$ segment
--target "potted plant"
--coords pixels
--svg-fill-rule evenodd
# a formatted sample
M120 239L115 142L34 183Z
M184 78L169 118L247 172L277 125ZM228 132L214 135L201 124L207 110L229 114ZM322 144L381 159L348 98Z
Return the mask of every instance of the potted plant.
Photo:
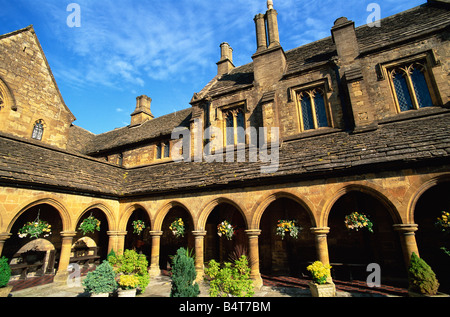
M345 219L345 224L347 228L346 229L360 231L358 230L366 228L369 232L373 233L373 224L368 217L364 214L358 213L359 212L354 212L351 214L346 216Z
M49 236L50 234L51 236L51 225L50 225L45 221L39 219L40 217L40 212L38 212L38 215L35 221L26 223L23 227L19 230L18 235L20 238L25 238L29 236L33 239L38 239L42 234L44 238Z
M298 238L298 235L301 229L301 227L297 225L297 221L295 220L278 220L277 228L276 233L279 237L280 235L284 241L284 239L286 235L287 234L296 239Z
M134 220L132 224L133 228L133 233L140 235L145 228L146 228L145 223L141 220L136 220L135 222Z
M422 259L413 252L411 258L410 263L408 267L408 278L409 284L408 295L411 297L422 297L445 296L449 296L444 294L438 293L439 283L437 279L435 274L429 265Z
M119 276L119 280L118 283L120 287L118 291L118 297L135 297L137 292L137 288L139 285L139 279L136 275L132 274L131 275L123 274Z
M107 256L109 261L113 266L115 271L119 276L124 275L133 275L138 278L139 281L137 287L136 287L138 291L143 292L149 283L148 262L144 254L139 254L133 250L126 250L122 255L116 255L111 253Z
M115 291L118 287L116 280L116 274L113 268L109 262L105 260L102 264L97 267L95 271L89 272L82 284L84 286L85 292L91 293L91 297L109 297L109 294Z
M182 218L177 218L169 227L169 228L176 237L184 237L185 231L185 227Z
M443 234L443 235L448 237L450 233L450 223L449 221L450 217L450 213L448 212L443 211L440 217L438 217L436 222L435 225ZM446 255L450 256L450 250L443 246L441 249Z
M320 261L316 261L311 265L306 268L312 275L312 280L309 284L310 289L312 297L332 297L336 296L336 292L334 283L328 281L332 275L330 271L331 267L330 265L325 265Z
M235 233L235 228L226 220L225 220L217 226L218 232L219 237L225 236L228 240L232 240L233 237Z
M3 297L8 297L10 293L13 288L13 286L8 286L9 281L11 276L11 271L10 267L8 263L8 259L4 257L0 258L0 298Z
M96 231L100 231L100 226L101 222L97 219L91 214L91 215L82 222L79 227L79 230L85 235L88 233L93 233Z

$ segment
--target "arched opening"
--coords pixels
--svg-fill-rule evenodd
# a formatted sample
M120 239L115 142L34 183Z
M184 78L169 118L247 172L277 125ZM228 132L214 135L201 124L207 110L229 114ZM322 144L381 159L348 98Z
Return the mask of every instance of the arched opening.
M12 279L23 279L34 276L41 276L45 274L54 274L58 265L62 242L60 233L63 229L63 224L58 210L48 204L39 204L28 209L20 215L11 228L12 237L6 241L3 251L3 255L9 259L13 275ZM47 232L37 237L25 236L19 236L19 232L26 224L38 222L38 220L47 222L50 226L51 232Z
M446 232L442 231L436 224L438 218L442 216L443 211L450 213L450 182L444 182L436 185L429 189L421 195L416 204L414 211L414 220L418 227L416 234L416 239L420 256L429 264L435 273L440 284L440 291L446 293L450 292L450 273L448 269L450 266L450 256L445 253L441 248L445 247L450 252L450 228L447 228Z
M168 270L172 264L171 257L175 255L177 250L182 247L190 249L193 252L195 245L194 238L192 232L194 229L193 221L189 212L181 206L175 204L169 211L165 217L162 226L162 230L163 234L160 241L160 268L163 270ZM171 224L178 219L182 219L185 231L184 232L184 236L176 236L170 228Z
M205 261L208 262L213 259L220 263L225 262L232 262L236 257L238 258L242 255L248 255L248 239L245 232L246 228L246 223L244 218L240 211L236 207L228 203L224 202L219 204L212 210L207 219L205 228L207 233L204 242L205 247L204 251L205 257ZM233 226L234 231L234 235L230 241L225 235L219 236L218 231L218 225L224 222L226 221Z
M101 209L97 208L93 208L85 212L78 222L77 225L77 233L73 240L77 241L85 237L88 237L94 241L96 245L97 249L96 251L99 259L95 262L100 263L107 258L108 250L109 238L107 233L109 230L109 226L107 218L105 214ZM95 230L93 233L88 233L84 234L79 228L81 224L84 220L91 216L100 221L100 231Z
M151 228L151 224L150 219L147 212L140 208L134 211L128 220L126 230L127 230L127 234L125 238L125 249L130 250L134 250L140 254L144 254L149 262L150 262L152 243L152 238L150 234ZM141 232L137 227L138 223L143 223L145 227ZM136 227L133 227L135 223Z
M267 207L262 216L260 224L261 234L259 240L260 268L261 273L269 275L283 275L298 276L302 273L306 274L306 266L316 259L315 241L314 237L310 230L312 222L308 212L301 204L289 198L283 197L275 200ZM301 230L297 238L292 237L288 234L283 238L277 234L277 226L279 220L295 221Z
M368 263L376 263L380 265L382 282L405 286L406 273L399 236L393 229L394 222L386 206L380 200L369 194L358 191L350 191L338 199L334 204L330 212L328 224L330 231L328 235L329 256L332 267L333 278L344 280L366 280L368 275L367 270ZM354 212L366 215L373 224L373 234L366 229L348 230L345 224L345 217Z

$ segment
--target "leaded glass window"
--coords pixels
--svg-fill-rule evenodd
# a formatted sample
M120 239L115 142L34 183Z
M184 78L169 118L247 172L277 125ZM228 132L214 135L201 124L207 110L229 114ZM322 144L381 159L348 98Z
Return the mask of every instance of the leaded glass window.
M170 142L168 141L164 143L164 156L165 158L169 158L170 156Z
M434 106L430 92L430 87L427 81L427 72L425 63L415 62L395 67L389 71L393 88L394 96L400 112L417 109L425 107Z
M38 140L42 140L44 129L44 124L43 120L38 120L35 124L33 129L32 138Z
M225 141L227 146L228 145L245 144L245 115L241 106L237 108L230 109L223 112L225 123L224 125L225 129Z
M162 145L160 142L158 145L157 143L156 150L156 159L161 159L162 157Z
M301 126L303 131L309 130L316 129L329 126L329 121L327 111L326 101L326 97L323 89L319 88L313 88L315 89L301 91L298 95L298 100L300 111Z

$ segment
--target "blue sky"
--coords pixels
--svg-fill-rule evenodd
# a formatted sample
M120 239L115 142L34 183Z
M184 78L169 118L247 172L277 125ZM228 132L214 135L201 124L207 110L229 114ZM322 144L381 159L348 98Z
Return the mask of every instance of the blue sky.
M195 92L199 92L217 73L217 62L220 57L220 43L228 42L233 49L234 64L239 67L252 61L251 56L256 50L256 39L253 17L266 11L266 0L166 0L162 1L146 0L68 0L0 0L0 34L11 32L33 24L36 32L65 101L77 119L75 124L97 134L128 125L136 104L136 97L145 94L152 98L152 113L157 117L190 107L189 102ZM379 3L382 19L426 2L426 0L324 0L316 1L294 0L274 0L274 6L278 13L278 18L281 44L286 51L328 36L335 20L343 15L355 22L356 26L365 25L370 12L366 9L371 2ZM79 4L81 11L81 26L70 28L66 21L71 12L66 11L70 2Z

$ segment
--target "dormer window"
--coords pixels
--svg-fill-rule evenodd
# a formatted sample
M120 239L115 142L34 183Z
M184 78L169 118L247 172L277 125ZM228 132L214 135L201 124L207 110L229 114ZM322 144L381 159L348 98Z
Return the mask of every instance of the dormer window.
M323 87L317 87L309 89L303 90L297 92L297 98L300 122L301 131L305 131L315 129L317 129L330 126L330 122L328 113L327 108L327 99L325 91Z
M405 64L389 69L388 71L391 81L392 89L395 101L399 112L400 112L433 106L430 81L428 77L427 67L425 62L415 62L411 63Z
M224 133L226 144L226 146L230 145L245 144L245 117L243 107L240 107L232 109L224 110L223 114L225 121L225 129Z
M169 158L170 156L170 143L169 141L165 141L165 142L158 143L156 146L156 159L159 160L165 158Z
M43 136L44 130L44 122L43 120L39 120L37 121L36 121L34 126L32 134L32 138L37 140L41 141Z

